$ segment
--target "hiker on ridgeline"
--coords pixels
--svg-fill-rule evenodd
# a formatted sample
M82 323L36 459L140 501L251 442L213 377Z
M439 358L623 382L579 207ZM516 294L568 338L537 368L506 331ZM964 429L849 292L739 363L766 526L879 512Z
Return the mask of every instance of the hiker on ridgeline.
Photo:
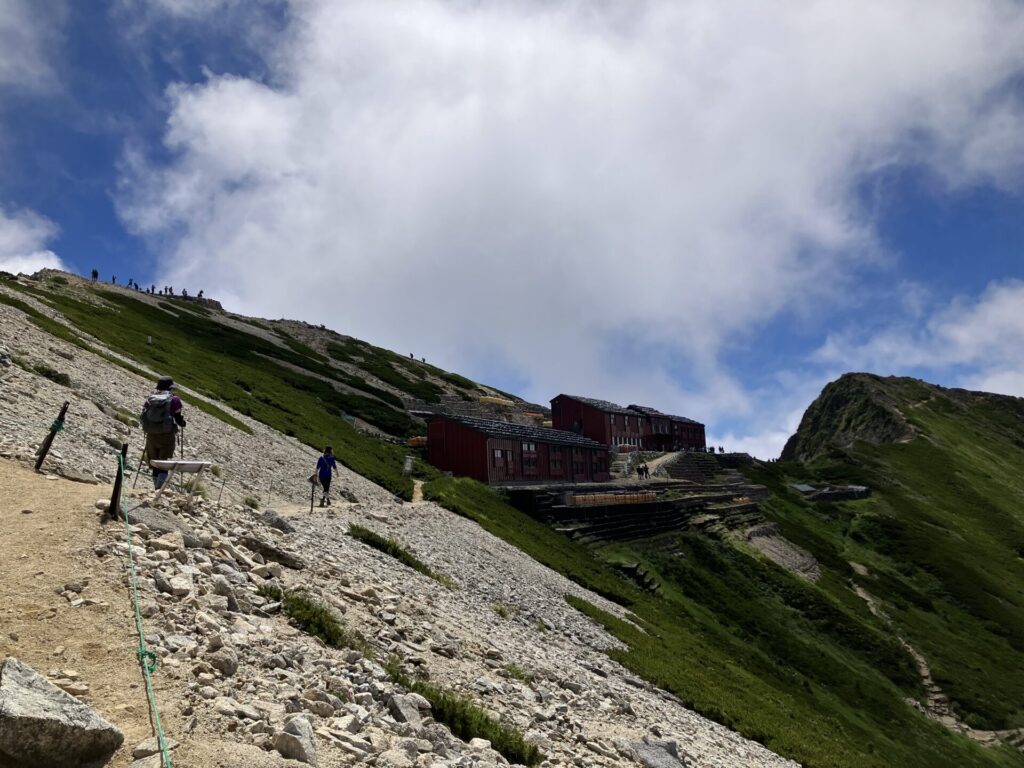
M94 269L91 272L91 279L94 281L98 280L99 274L98 270Z
M156 391L146 399L140 417L142 429L146 436L146 454L148 462L173 459L175 450L176 436L180 428L184 428L186 423L182 413L182 400L171 391L178 387L171 377L161 377L156 384ZM167 480L168 472L151 466L155 489L160 489Z
M323 455L317 460L316 470L320 485L322 486L323 491L319 506L323 507L331 505L330 494L330 487L333 474L337 473L337 466L332 447L327 445L324 450Z

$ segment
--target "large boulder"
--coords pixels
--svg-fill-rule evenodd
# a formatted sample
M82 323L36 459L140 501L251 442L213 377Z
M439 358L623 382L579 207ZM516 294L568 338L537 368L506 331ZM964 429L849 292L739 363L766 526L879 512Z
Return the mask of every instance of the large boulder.
M283 549L268 541L262 539L251 533L243 532L238 538L239 543L268 560L272 560L290 569L301 570L305 568L305 563L300 557L288 551Z
M646 737L643 742L637 742L632 745L634 755L639 763L647 768L686 768L688 763L684 755L680 754L677 743L673 740L654 740Z
M308 719L303 716L297 716L288 721L281 732L276 735L274 742L274 747L282 756L315 766L317 762L314 731Z
M122 732L88 706L54 685L15 658L9 657L0 668L0 766L46 766L54 768L73 768L85 762L107 757L121 745L123 738Z
M181 533L185 546L192 548L197 548L201 546L201 542L187 522L170 511L148 506L148 502L145 502L127 510L128 522L134 525L142 524L159 534Z

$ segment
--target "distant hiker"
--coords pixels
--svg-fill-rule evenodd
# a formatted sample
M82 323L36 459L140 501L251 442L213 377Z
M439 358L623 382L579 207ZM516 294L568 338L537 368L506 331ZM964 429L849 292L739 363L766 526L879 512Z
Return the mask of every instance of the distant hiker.
M150 288L150 292L151 294L155 294L156 292L155 284L151 284Z
M327 445L324 450L323 455L317 460L316 470L318 478L323 490L322 496L319 507L331 506L330 494L330 490L332 475L337 472L337 466L332 447Z
M175 442L179 427L184 428L186 423L182 413L182 400L171 392L178 387L171 377L161 377L156 384L156 391L147 398L143 406L140 418L142 429L146 436L146 454L150 462L173 459L175 450ZM168 472L151 466L155 489L160 489L167 480Z
M111 282L112 284L116 285L117 278L115 274L113 277L112 275Z
M188 294L187 289L183 289L182 292L182 297L187 298L188 298Z
M93 269L91 272L91 279L94 281L98 280L99 274L99 273L97 269Z
M202 299L204 296L204 291L201 289L198 293L197 298Z
M638 480L644 479L643 478L643 468L640 464L636 467L636 471Z

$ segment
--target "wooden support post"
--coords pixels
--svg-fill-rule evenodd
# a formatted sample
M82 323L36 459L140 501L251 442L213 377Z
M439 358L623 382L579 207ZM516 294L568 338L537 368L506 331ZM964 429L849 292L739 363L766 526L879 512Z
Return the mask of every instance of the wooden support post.
M49 434L47 435L39 449L34 470L38 473L51 447L53 441L57 433L63 429L65 418L70 404L69 401L65 401L62 406L57 418L51 426Z
M111 519L119 519L121 512L120 503L124 474L124 467L127 456L128 448L128 443L122 443L121 454L121 458L119 462L111 498L108 508L108 513Z

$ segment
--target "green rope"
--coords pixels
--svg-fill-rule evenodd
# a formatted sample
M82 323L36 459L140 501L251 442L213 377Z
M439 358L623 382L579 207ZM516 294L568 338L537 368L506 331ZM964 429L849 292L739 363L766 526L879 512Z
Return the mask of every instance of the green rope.
M51 426L51 432L55 434L63 430L65 425L64 420L60 419L56 419Z
M131 532L126 511L123 518L128 545L130 576L137 633L139 644L136 653L143 671L149 704L163 763L166 768L173 768L167 744L167 738L163 730L155 698L151 675L158 668L157 656L146 648L139 602L139 598ZM122 476L122 485L125 472L124 455L118 454L119 470ZM120 496L116 501L118 510L122 509Z

